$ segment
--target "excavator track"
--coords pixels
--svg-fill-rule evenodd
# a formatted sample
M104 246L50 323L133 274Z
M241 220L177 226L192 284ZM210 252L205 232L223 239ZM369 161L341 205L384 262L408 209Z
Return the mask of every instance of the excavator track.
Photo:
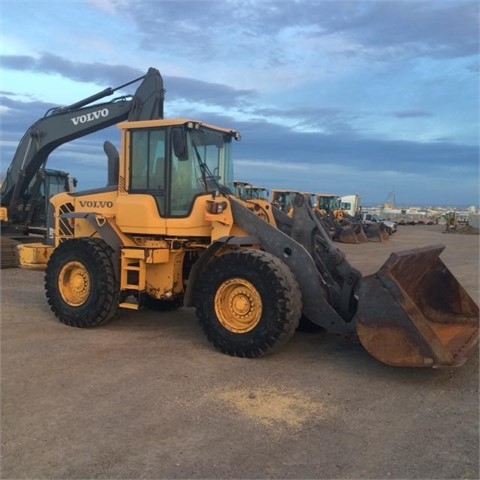
M1 257L0 255L1 262L1 269L11 268L15 268L19 267L19 262L18 257L17 246L21 243L11 238L1 236Z

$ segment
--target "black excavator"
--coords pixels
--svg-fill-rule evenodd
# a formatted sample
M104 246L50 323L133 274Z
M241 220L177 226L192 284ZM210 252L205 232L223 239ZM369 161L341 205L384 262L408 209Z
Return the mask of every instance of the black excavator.
M39 199L29 193L37 175L45 169L50 153L63 144L114 125L125 120L132 121L151 120L163 117L163 100L165 92L162 78L158 70L151 67L145 75L114 88L109 87L98 93L68 106L49 109L44 116L30 126L20 141L0 191L1 203L0 218L2 222L2 228L10 228L22 229L29 225L29 217L30 205ZM107 141L104 148L109 160L109 184L116 183L118 163L114 146ZM104 103L93 103L141 80L143 80L134 95L121 96Z
M114 88L109 87L96 94L68 106L56 107L48 110L43 117L34 122L27 130L20 141L0 190L1 205L0 210L2 268L16 266L15 252L18 242L38 241L38 236L46 235L46 213L49 200L54 194L74 191L77 181L66 172L46 168L48 158L51 152L63 144L114 125L125 120L132 121L151 120L163 117L164 93L163 80L158 70L151 67L146 74ZM108 159L108 186L116 185L118 172L118 154L114 145L107 141L103 146ZM104 103L94 103L128 86L142 80L134 95L121 96Z

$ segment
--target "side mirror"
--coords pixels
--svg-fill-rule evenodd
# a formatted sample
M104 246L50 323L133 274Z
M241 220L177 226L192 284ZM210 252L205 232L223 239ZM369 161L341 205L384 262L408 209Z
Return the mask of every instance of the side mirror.
M181 161L188 160L188 148L186 135L184 130L180 128L175 128L172 132L172 143L175 156Z

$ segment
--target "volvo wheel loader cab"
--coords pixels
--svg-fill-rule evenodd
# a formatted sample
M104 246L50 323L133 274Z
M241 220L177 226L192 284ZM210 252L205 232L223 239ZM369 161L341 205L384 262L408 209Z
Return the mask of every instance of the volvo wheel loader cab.
M270 194L268 189L264 187L253 185L248 182L236 180L234 182L235 192L235 196L243 200L262 200L269 201Z
M48 243L21 246L22 265L45 268L46 295L52 311L63 324L78 327L95 327L112 319L119 307L137 309L142 307L163 310L181 306L195 307L198 320L209 341L221 352L239 357L259 357L280 347L295 333L301 316L333 333L358 336L369 353L386 364L416 366L450 366L462 364L478 343L478 308L441 261L438 248L428 248L399 255L385 264L377 275L363 279L333 244L304 195L294 196L292 218L275 208L267 213L234 196L231 144L240 137L236 131L182 119L159 120L120 123L122 134L117 187L102 190L60 194L50 200ZM439 299L434 296L437 287L450 294Z
M248 195L250 200L260 200L269 201L270 193L268 189L267 188L255 185L249 185L251 186L247 187Z
M240 181L234 180L235 196L245 202L245 206L259 216L272 225L276 225L271 204L269 200L269 192L267 188L252 185L248 182Z
M249 197L249 187L252 185L248 182L237 180L235 180L234 183L235 193L236 197L237 197L243 200L247 200Z
M271 202L274 207L286 214L290 216L293 215L293 204L295 196L298 192L289 190L272 189L271 192Z
M276 189L271 191L272 205L282 212L286 214L290 217L292 217L294 212L294 203L296 195L300 194L306 196L308 200L309 204L312 208L316 208L316 204L317 200L315 194L290 190L284 190Z
M338 195L330 194L316 194L316 206L322 213L327 214L333 214L339 221L343 220L343 211L341 208L341 199Z

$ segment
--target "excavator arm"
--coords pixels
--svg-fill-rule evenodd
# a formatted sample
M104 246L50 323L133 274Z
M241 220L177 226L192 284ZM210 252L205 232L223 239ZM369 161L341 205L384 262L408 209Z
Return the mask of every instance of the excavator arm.
M109 88L69 106L50 109L44 116L29 127L21 140L8 170L0 192L3 218L8 217L9 223L20 223L24 221L25 209L21 208L26 196L26 191L37 173L44 168L51 152L63 144L106 128L125 120L136 121L163 118L164 90L162 77L157 69L151 67L145 75L115 88ZM96 101L112 94L116 91L140 80L143 80L133 96L118 97L108 102L91 104Z

